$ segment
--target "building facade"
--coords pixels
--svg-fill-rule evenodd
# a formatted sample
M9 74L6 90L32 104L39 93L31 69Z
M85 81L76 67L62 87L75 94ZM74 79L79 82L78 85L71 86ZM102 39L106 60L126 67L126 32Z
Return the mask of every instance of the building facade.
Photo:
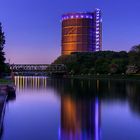
M74 13L72 13L64 14L62 17L62 55L68 55L72 53L73 52L88 52L101 51L102 49L102 27L101 10L99 9L97 9L93 12Z

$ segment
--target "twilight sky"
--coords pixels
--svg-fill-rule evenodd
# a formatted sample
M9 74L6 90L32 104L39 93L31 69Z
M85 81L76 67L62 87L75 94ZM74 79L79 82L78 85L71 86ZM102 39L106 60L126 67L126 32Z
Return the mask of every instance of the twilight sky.
M128 51L133 45L140 44L140 0L0 0L0 22L2 22L6 37L6 42L5 49L7 61L10 59L11 63L28 63L26 64L33 63L50 63L61 54L61 14L69 12L77 12L94 11L95 8L99 8L102 10L103 28L103 50L116 50L114 51L124 50Z

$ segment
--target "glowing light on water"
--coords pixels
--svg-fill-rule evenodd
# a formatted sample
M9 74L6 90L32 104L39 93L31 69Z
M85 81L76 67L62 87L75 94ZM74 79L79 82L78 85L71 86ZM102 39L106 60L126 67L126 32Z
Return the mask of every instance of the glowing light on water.
M99 103L98 98L96 98L95 105L95 140L99 140Z

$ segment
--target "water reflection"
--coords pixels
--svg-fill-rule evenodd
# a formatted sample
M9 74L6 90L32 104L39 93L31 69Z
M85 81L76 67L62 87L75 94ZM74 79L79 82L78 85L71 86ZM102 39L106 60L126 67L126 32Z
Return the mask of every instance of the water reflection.
M84 81L82 81L77 85L77 89L78 89L86 93L79 93L82 94L80 95L89 93L89 95L85 99L84 96L80 96L76 93L76 97L73 92L77 92L78 91L74 91L75 89L75 84L76 84L74 80L67 81L60 79L49 79L46 77L15 77L15 83L17 86L17 90L32 89L40 89L44 88L44 89L48 88L52 88L56 90L59 95L61 96L61 122L60 120L61 124L60 130L59 137L61 140L98 140L100 139L100 119L101 113L100 108L101 110L100 102L97 97L94 96L94 97L90 95L92 91L86 91L88 90L83 88L85 88ZM88 86L90 90L91 86L91 82L89 80L87 87ZM98 88L99 84L99 80L96 84L97 88ZM64 84L68 84L69 85L67 90L67 88ZM70 86L68 83L70 82Z
M35 89L33 90L38 89L45 89L47 84L47 77L42 77L44 76L40 77L42 76L16 76L15 79L15 85L17 86L17 90L30 89Z
M50 79L46 77L15 77L15 83L17 87L17 91L20 93L20 91L29 90L33 92L37 91L39 95L39 93L43 88L44 94L50 89L54 90L60 100L60 109L59 111L60 115L60 119L58 116L54 116L54 120L51 121L52 126L57 124L53 122L56 121L58 117L60 126L57 126L58 130L58 136L57 136L59 140L101 140L101 128L104 128L109 131L112 131L113 127L105 126L102 121L107 114L103 114L104 110L104 102L108 103L114 103L119 102L120 104L127 102L129 106L129 111L133 114L137 114L140 118L140 98L139 94L140 88L140 82L130 81L126 81L104 80L94 80L60 79ZM44 137L44 139L56 140L51 137ZM121 106L119 110L122 114L119 116L125 116L121 110ZM45 109L54 109L52 105ZM110 140L110 139L102 137L102 140ZM54 132L48 127L46 131L50 131ZM113 104L111 104L106 107L111 108ZM108 111L112 113L113 109ZM39 109L43 112L42 108ZM48 123L51 120L47 120ZM121 126L123 124L120 124L120 128ZM136 131L134 127L132 128ZM107 113L108 117L110 117ZM133 119L130 121L133 121L134 117ZM36 140L36 138L33 139ZM121 138L118 139L121 140ZM114 124L117 125L119 124ZM42 131L44 130L39 130ZM7 139L2 139L5 140Z
M63 95L70 95L75 97L79 97L77 99L78 101L80 97L89 98L94 98L98 96L101 100L117 100L124 101L128 99L130 104L131 109L135 112L140 113L140 98L139 94L140 88L140 82L129 81L125 81L105 80L100 80L102 81L96 80L80 80L66 79L49 79L46 77L38 77L40 76L32 77L28 77L16 76L15 79L15 83L17 87L17 90L32 89L36 90L37 89L44 89L48 88L48 87L56 90L59 94L60 96L61 94L63 99L64 98Z
M125 81L117 80L119 81L111 80L79 80L81 81L74 79L76 80L70 80L64 79L66 80L58 79L55 79L48 81L47 86L53 88L58 91L60 95L61 93L61 96L65 95L69 95L73 97L73 98L77 97L77 101L81 99L79 98L90 99L98 97L100 101L118 101L120 102L129 101L130 109L132 109L132 111L137 112L140 116L140 98L139 94L140 88L140 82L132 81Z
M100 104L97 97L97 99L88 100L82 99L78 100L76 97L75 99L70 96L66 95L67 96L62 96L61 101L61 140L99 140L100 122Z
M140 89L140 83L138 82L129 82L127 85L126 89L129 102L131 110L135 113L139 115L140 115L140 97L139 93Z

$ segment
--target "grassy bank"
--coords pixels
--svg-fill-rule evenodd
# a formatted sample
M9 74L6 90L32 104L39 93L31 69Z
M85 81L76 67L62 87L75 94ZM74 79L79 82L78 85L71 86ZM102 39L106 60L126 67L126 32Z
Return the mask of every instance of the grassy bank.
M14 82L10 79L0 79L0 85L3 84L12 84Z
M72 75L68 76L68 78L79 79L107 79L122 80L136 80L140 81L140 74L134 75L120 75L118 74L114 75L109 75L101 74L99 75Z

